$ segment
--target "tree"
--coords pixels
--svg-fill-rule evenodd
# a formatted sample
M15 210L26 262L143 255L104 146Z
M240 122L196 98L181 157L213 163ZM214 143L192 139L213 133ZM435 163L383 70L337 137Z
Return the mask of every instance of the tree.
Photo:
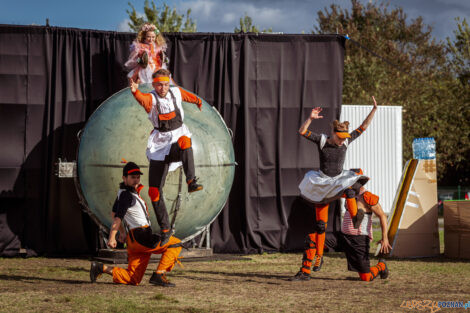
M450 65L456 76L459 78L463 85L468 87L470 82L470 28L466 20L461 21L460 18L456 18L457 26L457 30L454 31L455 41L451 41L451 39L447 37L447 44L449 51L451 55L450 61Z
M447 37L447 44L449 55L448 64L453 74L452 80L448 82L448 88L454 96L455 101L452 112L452 115L448 117L452 122L451 127L448 131L453 145L449 147L453 152L452 168L447 172L451 176L459 177L462 176L468 178L460 182L467 185L470 183L470 168L468 160L470 153L470 57L470 29L465 19L461 20L457 17L457 28L454 32L455 37L453 41Z
M431 37L431 27L424 24L421 17L409 22L402 8L389 9L389 4L385 3L378 4L370 2L364 5L358 0L352 0L352 11L342 9L335 4L318 12L318 26L314 31L321 33L336 33L347 34L366 49L362 48L348 40L344 64L343 95L343 103L370 103L370 96L374 94L380 105L398 105L403 107L404 160L412 158L412 139L419 137L435 137L437 143L438 177L440 183L463 183L469 179L465 171L456 173L453 168L469 168L469 154L463 154L465 149L455 149L463 141L457 137L461 134L468 137L469 133L460 131L461 116L458 112L468 109L468 102L461 102L452 91L455 86L456 79L449 67L447 48L443 42L438 42ZM375 57L370 51L372 51L385 58Z
M136 32L140 30L141 25L147 22L156 25L161 32L196 32L196 23L190 17L191 9L188 9L186 15L182 14L178 14L175 8L171 9L165 2L162 8L158 9L154 1L145 0L144 9L145 17L139 16L133 5L129 1L130 10L126 10L131 22L128 24L132 30ZM184 19L184 25L182 24Z
M253 24L252 18L245 13L245 16L240 18L240 28L235 27L234 32L237 33L250 33L248 32L256 33L260 33L259 29L254 25ZM272 28L268 28L270 29L264 29L260 32L266 33L272 33Z

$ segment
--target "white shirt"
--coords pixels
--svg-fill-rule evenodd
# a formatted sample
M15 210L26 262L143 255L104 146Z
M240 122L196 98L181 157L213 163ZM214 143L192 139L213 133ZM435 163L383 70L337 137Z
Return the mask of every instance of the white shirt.
M341 230L344 234L353 235L366 235L371 239L369 240L373 240L372 227L372 214L371 212L367 213L364 214L364 217L358 229L354 228L353 224L349 211L346 210L345 214L344 215Z
M183 125L177 129L167 132L161 132L155 129L153 130L148 139L147 148L146 153L148 160L152 160L163 161L170 151L171 145L177 141L182 136L186 136L190 138L192 135L187 127L183 122ZM159 127L158 115L169 113L175 110L173 100L169 91L166 96L163 98L157 95L161 110L161 112L158 112L156 99L154 94L152 92L152 107L148 116L149 119L155 128ZM178 87L169 87L176 99L176 103L181 114L182 121L184 119L184 111L182 105L182 98L181 93ZM173 171L183 164L180 162L175 162L170 164L169 171Z
M144 200L140 198L138 194L131 192L130 193L136 201L134 205L128 208L126 213L124 216L124 220L130 229L146 226L150 226L150 221L148 220L145 211L148 214ZM118 199L122 192L127 191L124 189L120 189L118 192Z

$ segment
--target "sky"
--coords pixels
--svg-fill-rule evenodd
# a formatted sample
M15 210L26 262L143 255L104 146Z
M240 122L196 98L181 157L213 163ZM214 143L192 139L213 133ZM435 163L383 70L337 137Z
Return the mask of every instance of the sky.
M185 13L188 8L192 9L191 18L196 21L198 32L233 32L234 28L239 25L239 20L245 13L252 17L254 23L259 29L270 28L275 32L288 33L310 33L316 25L317 12L329 6L334 3L343 8L351 9L351 0L338 0L334 1L318 0L166 0L155 0L157 7L166 2L170 7L175 7L179 13ZM0 0L0 24L29 25L45 25L47 17L51 26L117 31L131 31L127 25L128 17L126 12L129 8L128 2L131 2L139 13L143 13L144 0L8 0ZM410 20L422 15L425 23L433 27L433 36L442 41L447 37L454 37L453 32L456 28L455 17L467 18L470 23L470 0L389 0L391 9L398 6L403 7ZM366 4L367 0L360 0Z

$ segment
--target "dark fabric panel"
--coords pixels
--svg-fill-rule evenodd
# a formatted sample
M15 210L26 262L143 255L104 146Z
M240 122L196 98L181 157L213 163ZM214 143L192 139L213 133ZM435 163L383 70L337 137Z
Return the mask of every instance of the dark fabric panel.
M330 121L339 117L341 96L343 56L343 43L339 38L328 36L245 36L231 35L201 35L203 43L199 44L195 41L195 35L186 35L177 37L170 52L175 79L185 87L195 91L220 110L228 126L234 130L234 144L238 165L232 193L227 206L212 227L213 247L217 251L261 252L265 250L278 250L293 247L285 243L286 233L290 228L284 203L284 197L298 196L297 184L308 169L318 167L318 156L316 147L299 136L296 131L314 105L323 105L325 118L314 125L316 131L330 132ZM285 168L294 169L288 177L281 175ZM283 185L289 186L285 195ZM272 229L275 224L277 229Z
M2 122L0 124L0 142L4 143L8 143L8 146L3 148L0 157L0 164L4 167L11 168L16 167L20 167L24 160L24 147L25 131L26 109L25 105L20 105L4 104L0 103L0 114Z
M316 146L299 137L297 130L314 105L325 107L324 119L312 126L315 131L329 133L331 120L339 117L341 95L343 51L342 43L330 37L330 41L303 40L304 36L263 36L260 41L247 47L247 53L250 57L245 77L248 77L245 94L241 96L245 114L245 154L243 159L238 159L239 163L243 162L245 167L245 202L243 208L246 227L240 236L245 236L243 251L252 252L260 252L274 250L288 250L302 245L304 236L313 225L314 219L297 231L302 234L300 242L294 244L287 240L289 231L295 224L295 219L289 222L289 212L297 209L286 205L286 198L292 199L292 195L298 196L297 186L307 170L318 166L318 158ZM213 228L214 248L222 251L226 249L225 242L218 243L216 232L225 232L228 225L219 225L215 224ZM287 177L283 175L285 168L300 168ZM302 201L295 201L290 203L297 205ZM336 213L333 205L330 213ZM332 227L336 224L332 218ZM304 219L300 214L297 218ZM219 218L217 222L225 221Z
M1 114L1 124L10 130L1 141L18 160L16 175L6 175L1 178L1 194L14 199L5 214L17 214L21 218L14 219L18 225L9 224L25 248L44 253L80 253L92 251L96 226L91 224L88 216L83 216L72 180L58 180L54 175L54 163L59 159L76 160L77 133L98 105L113 93L125 87L127 82L121 65L127 56L128 45L132 40L133 35L84 30L40 27L0 26L0 40L2 44L0 55L0 83L2 83L0 107L18 111L22 109L22 116L17 112L17 119ZM0 171L6 171L9 165L1 158ZM115 44L122 40L121 46ZM14 121L16 127L10 127Z
M217 108L232 131L237 165L233 188L226 206L212 226L212 244L216 252L255 252L297 249L302 246L303 238L312 226L311 211L298 196L297 186L305 172L318 166L318 156L315 146L300 137L297 130L314 105L322 105L325 118L311 126L317 132L329 132L331 120L339 117L341 96L344 38L333 35L196 34L167 34L170 69L176 82L199 95ZM92 250L96 228L80 210L75 190L71 181L59 180L53 175L54 163L58 158L75 160L77 144L76 133L101 102L128 84L123 68L134 34L75 29L0 25L0 124L2 128L1 143L10 150L0 158L0 171L7 174L0 177L1 197L15 198L6 213L15 211L20 218L13 219L17 225L9 224L23 246L39 252L58 253L77 253Z

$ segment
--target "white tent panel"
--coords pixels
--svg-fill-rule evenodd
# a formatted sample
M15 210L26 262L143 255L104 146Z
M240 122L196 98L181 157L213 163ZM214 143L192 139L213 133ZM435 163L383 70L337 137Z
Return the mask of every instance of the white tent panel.
M365 175L369 176L370 180L366 186L369 191L379 196L381 205L386 213L390 212L393 202L403 170L402 155L402 106L379 106L377 111L369 127L358 139L351 144L348 150L344 167L345 169L354 168L362 168ZM372 106L354 105L342 105L341 121L350 121L350 131L360 126L363 121L372 109Z

